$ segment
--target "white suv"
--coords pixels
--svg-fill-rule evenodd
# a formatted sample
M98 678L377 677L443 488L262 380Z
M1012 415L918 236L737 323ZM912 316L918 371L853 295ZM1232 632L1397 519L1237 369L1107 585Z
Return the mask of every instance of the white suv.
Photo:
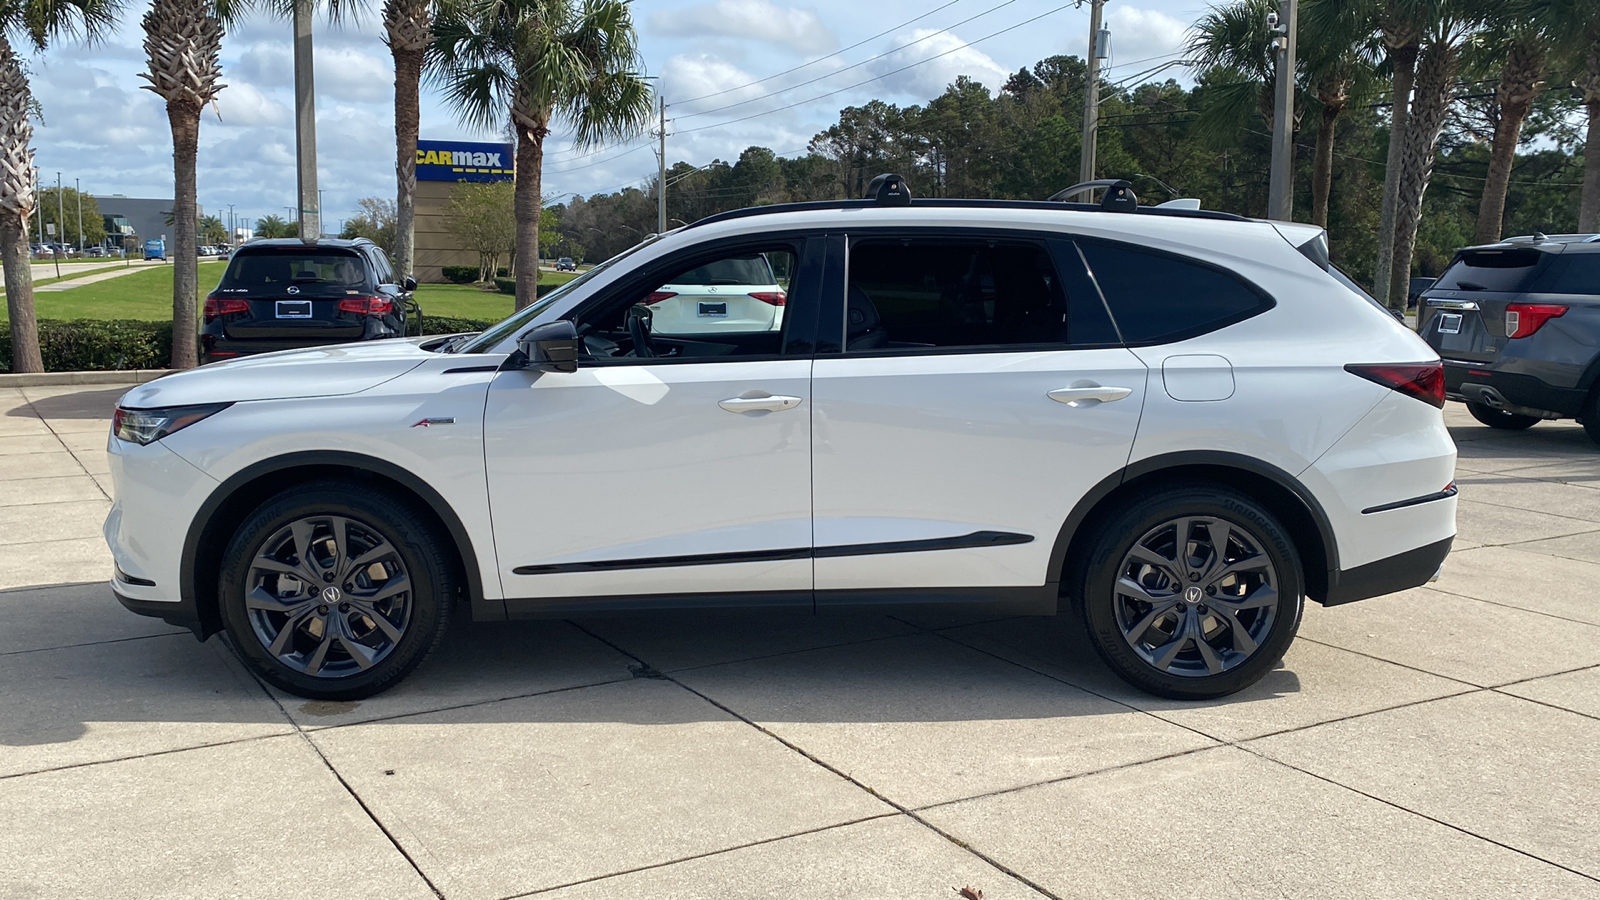
M479 336L398 340L267 354L167 376L122 397L109 446L117 498L104 529L116 562L113 589L127 608L188 626L202 639L222 629L264 680L307 698L360 698L394 685L437 646L451 618L573 617L597 610L785 605L825 612L910 605L1080 617L1106 663L1132 684L1171 698L1216 697L1250 685L1277 663L1296 632L1305 596L1329 606L1417 586L1435 576L1455 535L1454 447L1442 421L1444 390L1440 360L1416 335L1332 277L1320 229L1183 210L1112 211L1081 204L979 201L843 201L729 212L645 241ZM783 323L682 334L651 333L650 295L724 259L789 258Z

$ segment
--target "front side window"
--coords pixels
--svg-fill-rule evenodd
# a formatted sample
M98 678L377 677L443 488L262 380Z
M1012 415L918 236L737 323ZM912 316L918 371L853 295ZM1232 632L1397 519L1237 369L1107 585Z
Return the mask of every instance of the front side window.
M1055 347L1116 341L1099 299L1082 290L1068 291L1045 244L1028 241L951 238L871 238L854 240L849 251L846 295L845 352L928 352L932 350L1008 350L1026 346Z
M680 267L671 266L642 285L623 287L580 316L576 323L590 361L597 364L643 360L715 359L725 357L780 356L792 281L798 257L797 246L783 244L742 248L684 261Z
M1232 275L1199 262L1118 244L1082 240L1078 245L1125 341L1131 345L1149 345L1188 339L1229 325L1271 308L1272 301Z

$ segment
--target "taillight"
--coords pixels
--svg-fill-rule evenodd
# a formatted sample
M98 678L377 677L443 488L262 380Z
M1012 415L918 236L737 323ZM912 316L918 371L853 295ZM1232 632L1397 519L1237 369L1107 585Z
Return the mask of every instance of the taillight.
M209 323L224 315L239 313L247 313L250 309L248 301L236 298L217 298L208 296L205 300L203 306L203 320Z
M1505 315L1505 330L1508 338L1520 338L1534 335L1548 320L1564 315L1568 308L1560 305L1546 304L1528 304L1515 303L1508 305Z
M1446 401L1444 372L1442 362L1414 364L1347 364L1344 368L1351 373L1442 409Z
M775 306L784 306L786 302L786 293L780 291L776 292L750 292L749 296L759 301Z
M391 300L385 297L347 297L340 300L338 304L338 311L370 316L385 316L393 313L393 304Z
M651 293L645 301L646 305L654 305L676 296L677 292L663 291L656 291Z

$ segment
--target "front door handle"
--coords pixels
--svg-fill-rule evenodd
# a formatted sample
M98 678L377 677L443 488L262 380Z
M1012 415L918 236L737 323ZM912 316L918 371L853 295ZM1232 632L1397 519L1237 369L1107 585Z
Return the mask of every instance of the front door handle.
M1050 399L1075 407L1084 407L1123 399L1132 393L1132 388L1109 386L1090 385L1059 388L1046 393Z
M718 406L730 412L741 413L788 410L798 407L802 401L801 397L781 395L769 395L765 396L732 398L719 401Z

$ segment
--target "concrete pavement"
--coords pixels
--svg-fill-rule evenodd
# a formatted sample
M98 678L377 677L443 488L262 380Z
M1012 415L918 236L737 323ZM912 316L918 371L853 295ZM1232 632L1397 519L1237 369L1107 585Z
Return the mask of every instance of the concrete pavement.
M1067 620L700 614L460 627L437 657L394 691L361 703L313 703L262 688L223 647L121 611L103 584L111 563L97 532L109 503L103 447L110 409L121 388L102 386L0 389L0 853L0 897L310 897L587 898L950 897L967 885L995 898L1502 898L1600 898L1600 603L1589 586L1600 581L1600 451L1570 422L1509 434L1479 426L1454 404L1446 412L1461 449L1460 539L1439 583L1331 610L1312 605L1285 663L1251 691L1213 703L1174 703L1139 694L1108 674Z

